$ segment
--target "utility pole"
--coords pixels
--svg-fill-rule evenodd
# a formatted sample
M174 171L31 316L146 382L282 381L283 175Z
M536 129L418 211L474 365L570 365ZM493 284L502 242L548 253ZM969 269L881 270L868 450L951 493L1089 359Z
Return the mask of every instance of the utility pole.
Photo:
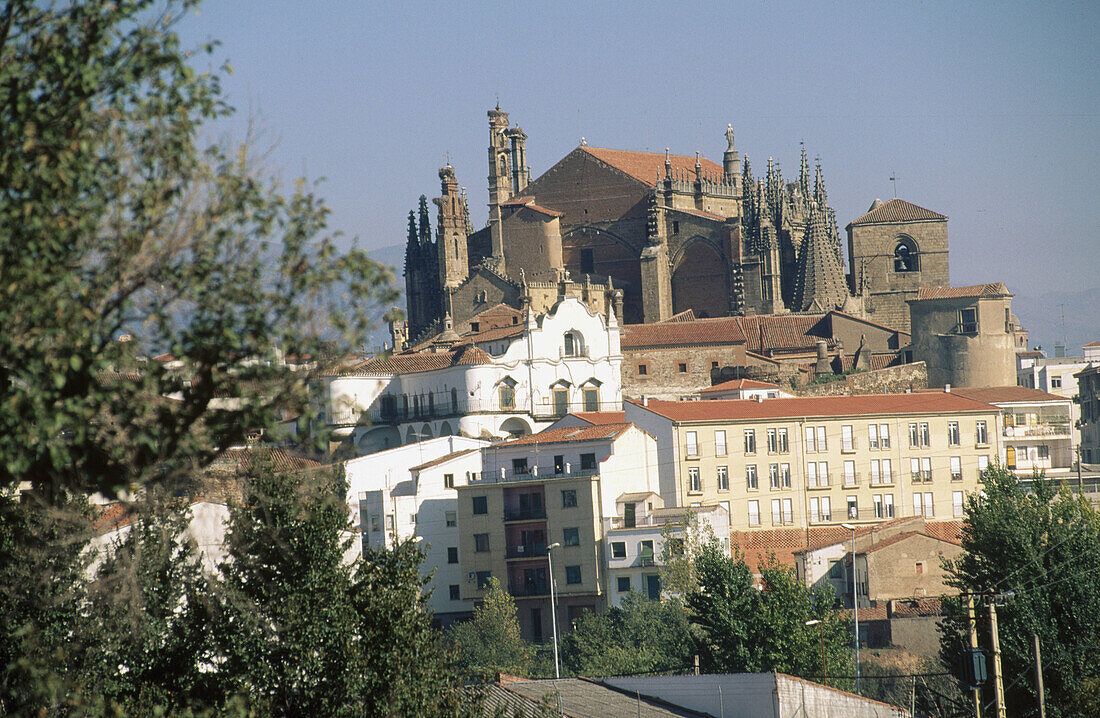
M1033 633L1033 640L1035 667L1036 686L1039 706L1039 714L1040 718L1046 718L1045 707L1045 698L1039 637L1037 633Z
M1006 707L1004 703L1004 697L1001 664L1001 652L999 643L996 607L994 597L989 598L989 614L991 642L993 657L994 703L997 718L1006 718Z
M976 626L976 620L973 596L968 593L967 600L969 635L970 644L972 652L978 651L978 642ZM980 688L974 688L972 691L975 718L981 718L981 695Z

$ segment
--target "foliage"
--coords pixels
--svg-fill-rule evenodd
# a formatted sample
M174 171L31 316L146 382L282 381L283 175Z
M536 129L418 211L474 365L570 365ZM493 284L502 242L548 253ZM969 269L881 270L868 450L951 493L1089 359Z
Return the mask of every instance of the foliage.
M639 593L629 592L623 599L621 607L613 607L601 614L586 613L577 619L574 630L563 639L562 658L565 670L575 675L594 676L633 675L644 673L678 672L692 664L694 642L686 610L678 599L651 601Z
M697 560L698 590L687 597L691 620L701 631L700 649L701 661L708 672L751 672L778 671L819 680L824 666L828 675L849 675L851 668L851 623L835 607L835 598L830 588L807 588L796 580L792 570L771 560L760 567L762 590L755 589L752 571L741 556L730 559L711 545L703 549ZM848 686L846 681L829 679L829 685ZM818 620L819 624L807 626L807 620Z
M1073 496L1068 489L1057 491L1053 483L1040 476L1034 477L1030 494L1010 470L993 465L983 473L984 495L971 495L966 503L961 556L948 565L949 585L976 598L979 646L989 648L988 596L1011 591L1013 595L996 609L1008 714L1024 716L1038 714L1035 684L1028 676L1033 660L1033 634L1040 636L1048 716L1080 715L1080 708L1093 698L1100 672L1096 650L1100 642L1100 627L1094 619L1100 609L1100 518L1085 498ZM941 654L949 666L969 643L965 599L945 600L946 617L941 625Z
M662 547L659 557L661 586L665 592L675 596L686 596L697 588L696 560L705 546L719 547L718 539L709 523L703 523L696 512L688 510L679 522L666 522L661 531Z
M498 672L503 672L526 677L532 673L532 663L535 657L533 647L522 638L514 599L501 587L499 579L490 578L482 603L474 608L473 620L451 626L448 637L457 649L459 664L472 674L487 678Z
M884 702L908 710L912 705L915 710L914 715L942 718L959 715L960 710L970 713L954 679L947 675L949 671L937 660L893 649L866 650L861 653L861 694L866 697Z

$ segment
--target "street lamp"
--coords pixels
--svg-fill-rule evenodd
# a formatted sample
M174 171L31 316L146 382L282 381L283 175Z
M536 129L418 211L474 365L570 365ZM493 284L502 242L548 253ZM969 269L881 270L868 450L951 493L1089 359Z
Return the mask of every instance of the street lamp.
M823 673L823 681L826 686L827 684L827 673L825 657L824 637L823 633L824 623L818 619L806 620L805 625L808 626L818 625L819 629L821 644L822 669Z
M858 593L856 571L856 528L853 524L843 523L842 528L852 531L852 588L854 615L855 648L856 666L856 694L860 695L860 652L858 606Z
M560 548L560 543L556 542L547 546L548 567L550 582L550 594L552 618L553 639L555 670L555 678L560 680L560 665L559 661L555 596L553 571L552 566L552 550L556 548Z

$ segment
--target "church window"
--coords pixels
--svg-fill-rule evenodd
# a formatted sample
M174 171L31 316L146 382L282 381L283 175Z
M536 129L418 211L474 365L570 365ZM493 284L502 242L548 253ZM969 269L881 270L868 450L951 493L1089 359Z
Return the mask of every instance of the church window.
M564 342L564 356L568 357L583 356L583 340L579 332L571 331L564 334L563 340Z
M581 248L581 274L590 274L594 273L594 250L587 248Z
M679 232L679 222L677 221L673 221L672 226L673 224L673 234L678 234Z
M894 272L912 272L919 271L919 252L914 242L905 236L899 239L894 251Z

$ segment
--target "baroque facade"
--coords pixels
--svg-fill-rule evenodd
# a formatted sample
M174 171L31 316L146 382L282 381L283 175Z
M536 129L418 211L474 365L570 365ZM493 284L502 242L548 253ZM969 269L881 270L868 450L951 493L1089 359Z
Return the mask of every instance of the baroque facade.
M563 296L578 296L626 324L659 322L690 309L698 317L843 310L858 315L882 314L876 320L906 330L905 299L921 286L946 284L946 217L901 200L879 203L849 226L850 277L846 272L835 212L830 208L820 164L812 172L803 149L797 179L788 182L771 158L762 178L756 179L747 156L742 160L729 125L721 165L703 157L590 147L584 142L532 181L526 155L526 134L498 107L489 111L489 217L487 226L476 231L470 225L467 199L450 164L440 169L441 194L434 238L425 197L410 215L405 268L408 313L407 340L414 342L441 332L448 317L455 325L500 302L517 308L525 301L551 304ZM873 298L865 313L864 301Z

